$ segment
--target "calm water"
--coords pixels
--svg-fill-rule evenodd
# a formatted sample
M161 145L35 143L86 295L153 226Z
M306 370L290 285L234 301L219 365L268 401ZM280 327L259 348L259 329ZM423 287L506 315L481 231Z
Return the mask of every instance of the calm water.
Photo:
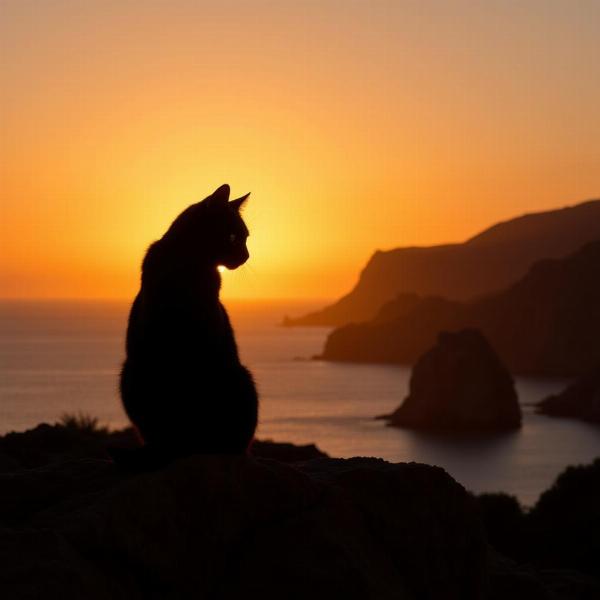
M524 504L531 504L566 465L588 462L600 454L600 428L569 420L547 418L533 414L528 405L562 388L565 381L518 379L517 386L525 413L524 426L520 432L487 439L473 439L462 442L389 428L371 417L394 410L407 392L410 369L397 367L335 364L305 360L321 350L327 329L321 328L288 329L276 326L285 313L299 314L312 306L289 303L233 304L229 306L243 359L254 372L262 398L258 437L298 443L314 442L333 456L379 456L391 461L416 461L440 465L472 491L506 491L517 495ZM123 354L123 338L128 307L124 303L72 302L19 303L5 302L0 303L0 433L32 427L42 421L55 422L64 412L83 412L98 416L102 422L118 428L127 422L117 396L117 373Z

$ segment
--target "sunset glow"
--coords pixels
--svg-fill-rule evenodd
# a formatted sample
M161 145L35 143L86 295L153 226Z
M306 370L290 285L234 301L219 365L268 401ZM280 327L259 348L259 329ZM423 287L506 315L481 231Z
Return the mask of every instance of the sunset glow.
M8 1L1 3L1 120L0 297L130 297L138 287L140 262L148 244L160 236L181 210L227 181L234 197L253 192L244 213L250 230L250 261L238 271L223 273L225 297L335 297L348 290L371 253L378 248L462 240L494 222L522 213L576 203L600 195L600 73L598 69L600 4L593 2L532 1L528 2L262 1L191 2L183 1L118 2Z

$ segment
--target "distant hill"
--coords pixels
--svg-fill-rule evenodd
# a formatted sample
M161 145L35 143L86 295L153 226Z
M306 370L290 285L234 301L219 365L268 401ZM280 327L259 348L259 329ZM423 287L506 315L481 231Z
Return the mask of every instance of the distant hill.
M534 262L544 258L561 258L575 251L587 242L600 238L600 200L592 200L572 207L526 215L497 224L463 243L426 247L410 247L375 252L361 273L358 282L352 291L330 306L297 319L286 319L286 325L337 325L368 320L374 316L383 304L401 294L414 293L424 296L440 296L453 300L467 300L505 288L525 275Z
M384 306L377 317L370 322L346 325L333 331L327 339L322 358L330 360L411 364L434 343L439 332L445 330L454 331L467 327L479 328L486 336L497 353L513 373L565 376L581 375L600 364L600 240L587 244L574 254L562 259L547 259L537 262L522 279L504 291L467 303L431 297L419 300L412 296L404 296Z

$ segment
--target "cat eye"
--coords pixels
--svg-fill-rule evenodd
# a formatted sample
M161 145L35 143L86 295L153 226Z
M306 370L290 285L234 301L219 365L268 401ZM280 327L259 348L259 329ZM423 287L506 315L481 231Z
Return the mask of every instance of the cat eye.
M232 244L233 243L235 242L237 238L236 234L233 234L233 233L229 235L229 240Z

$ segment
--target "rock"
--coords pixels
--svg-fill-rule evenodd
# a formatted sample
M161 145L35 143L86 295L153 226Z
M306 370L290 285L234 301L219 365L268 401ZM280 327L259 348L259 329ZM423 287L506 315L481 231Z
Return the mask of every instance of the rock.
M501 600L508 597L518 600L596 600L600 595L600 583L593 576L597 569L598 477L600 462L591 468L570 469L542 499L532 513L533 525L523 533L523 522L529 519L512 500L499 497L474 498L440 468L416 464L392 464L373 458L334 459L319 458L290 465L268 459L240 456L192 456L175 461L160 470L134 475L121 472L109 460L81 458L42 460L41 440L54 438L55 446L65 452L64 426L46 427L8 437L13 452L36 440L36 455L44 463L35 468L16 468L0 476L0 597L10 599L166 599L207 598L214 600L246 598L276 599L335 598L393 600ZM510 532L522 532L513 541L527 564L519 564L488 548L476 502L480 505L494 545L502 543L512 555Z
M0 437L0 466L0 470L12 470L18 468L33 468L55 462L60 462L68 459L89 457L98 458L105 458L104 446L111 442L113 435L104 429L86 429L56 424L52 425L43 423L34 428L23 432L12 432Z
M271 440L256 440L252 443L251 450L251 454L256 457L272 459L287 463L292 463L310 460L317 458L328 458L327 454L323 452L314 444L298 445L289 443L275 442Z
M93 419L87 418L93 425L83 427L72 418L70 424L57 423L52 425L43 423L30 430L10 433L0 437L0 473L17 470L21 468L35 468L67 460L85 458L108 459L112 449L133 449L140 446L140 441L133 428L129 427L125 429L113 431L98 426ZM303 445L276 442L269 440L255 440L251 451L253 456L275 459L281 462L295 462L328 456L313 444Z
M78 460L0 476L3 529L0 535L0 593L3 598L174 598L262 598L311 598L446 599L467 600L481 597L487 557L485 539L470 496L441 469L417 464L390 464L378 459L315 459L294 467L269 460L244 457L200 455L178 460L163 470L134 476L121 475L109 461Z
M600 367L594 371L580 378L560 393L546 398L537 405L536 412L550 416L561 417L571 417L594 423L600 423Z
M452 432L479 431L500 431L518 428L521 423L521 412L511 376L480 332L468 329L455 333L444 332L439 335L437 345L423 355L416 364L411 375L409 395L398 409L388 417L389 425L424 430L442 430Z

